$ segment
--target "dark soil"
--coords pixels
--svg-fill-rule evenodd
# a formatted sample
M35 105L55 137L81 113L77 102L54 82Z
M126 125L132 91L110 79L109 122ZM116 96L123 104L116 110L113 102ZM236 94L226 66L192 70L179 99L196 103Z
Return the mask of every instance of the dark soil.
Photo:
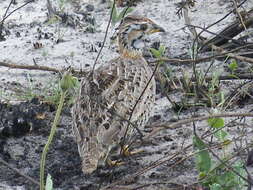
M212 132L206 121L185 124L175 128L164 129L144 141L137 140L133 145L134 150L145 150L142 153L121 159L126 163L122 166L110 168L101 168L90 175L84 175L81 170L81 162L71 128L70 107L66 106L46 160L46 173L51 174L55 190L141 190L182 190L203 190L198 183L198 174L195 164L194 155L189 156L194 150L192 146L192 138L195 132L199 136ZM75 0L65 6L63 12L69 13L60 15L65 23L54 22L48 24L46 1L35 1L18 10L5 21L3 30L4 40L0 42L0 62L45 66L61 69L71 66L75 69L84 69L91 68L103 41L110 13L107 4L95 1L79 1ZM18 173L31 177L39 183L39 169L41 153L48 137L55 113L55 107L42 102L37 98L27 101L15 103L5 103L1 101L15 96L8 96L10 92L19 90L23 92L35 88L36 92L50 90L49 85L58 78L49 72L12 69L1 66L0 71L0 190L33 190L40 189L37 185ZM141 0L134 8L137 13L155 21L165 28L166 32L152 37L149 41L156 47L160 45L166 46L166 56L173 58L189 58L193 39L185 26L184 20L179 18L176 14L180 0L173 1L167 0ZM194 96L187 96L179 84L174 85L166 84L166 94L173 101L181 105L182 101L193 102L200 100L201 106L194 107L187 105L177 107L165 98L162 86L157 81L158 86L155 112L149 123L142 132L146 136L154 130L154 124L162 122L173 123L188 118L206 115L213 111L204 95ZM241 118L225 118L226 129L232 142L227 152L235 154L237 159L252 166L252 156L247 159L247 154L252 148L253 125L252 118ZM214 93L223 92L230 102L229 106L224 110L220 107L221 111L227 112L240 113L252 112L253 104L252 80L226 80L221 81ZM198 1L189 13L194 25L205 27L221 18L233 9L232 1L215 0ZM197 69L205 72L211 63L212 65L207 74L212 77L212 73L229 75L228 63L224 59L197 64ZM110 27L107 41L98 62L100 64L108 61L117 56L115 45L111 44L109 38L115 33L114 28ZM192 65L176 64L167 63L163 71L170 71L173 77L179 77L186 73L191 77L192 71ZM252 73L252 65L238 60L238 68L234 74ZM235 15L231 15L211 28L211 31L218 32L234 19ZM22 5L27 0L18 0L15 5L10 6L12 11ZM218 142L208 136L204 141L211 146ZM0 10L7 9L9 1L1 0ZM244 5L245 10L248 7L252 8L252 0L248 0ZM52 1L59 12L59 6L56 1ZM208 90L211 86L205 85L201 90ZM251 83L247 88L242 88L246 82ZM206 38L210 37L210 33L203 33ZM214 98L214 106L218 104L217 98ZM222 153L221 149L214 149L218 153ZM20 173L10 168L10 167L16 168ZM249 149L242 151L245 146ZM2 10L0 16L4 15Z
M58 128L54 141L47 156L46 167L46 172L51 174L55 188L66 189L98 189L112 183L123 179L127 176L130 176L144 167L145 160L154 160L169 153L169 149L175 149L179 147L175 137L166 135L158 136L150 142L143 144L141 148L147 151L127 158L122 158L125 164L121 166L112 168L102 168L97 170L94 174L85 176L82 172L80 167L81 165L77 147L71 132L71 117L66 109L61 122ZM22 173L33 178L38 181L39 177L39 171L40 157L45 143L49 134L51 123L55 112L50 105L40 103L37 98L30 101L14 105L0 104L1 124L1 134L0 151L1 159L5 160L11 166L18 169ZM163 166L156 170L139 177L137 176L129 181L122 183L125 185L143 185L143 182L154 182L161 181L161 183L167 182L184 173L193 169L192 161L189 160L174 168L172 173L167 167L173 164L177 160L166 161ZM27 189L39 189L37 186L4 165L0 165L1 170L0 181L5 182L9 185L14 186L21 186ZM158 147L162 144L172 144L164 149ZM173 183L162 186L172 187L177 185ZM184 135L183 131L179 131L178 135ZM152 149L157 151L151 153Z

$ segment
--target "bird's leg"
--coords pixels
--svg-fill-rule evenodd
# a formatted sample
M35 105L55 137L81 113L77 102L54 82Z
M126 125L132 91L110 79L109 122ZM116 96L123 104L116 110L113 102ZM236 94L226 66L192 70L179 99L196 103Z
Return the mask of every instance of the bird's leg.
M122 147L121 154L122 155L127 157L128 156L129 156L143 152L143 150L129 151L129 145L125 145ZM106 161L107 165L111 167L118 166L120 166L124 164L125 162L118 160L112 160L109 158L107 158Z
M124 156L129 156L143 152L144 150L129 151L129 145L124 145L122 148L121 154Z
M117 160L113 160L113 161L109 158L108 157L106 161L108 166L112 167L116 166L120 166L124 164L124 162Z
M119 166L124 164L124 162L117 160L112 160L108 157L111 157L109 155L113 146L112 144L111 147L110 145L105 155L104 159L104 163L108 165L110 167Z

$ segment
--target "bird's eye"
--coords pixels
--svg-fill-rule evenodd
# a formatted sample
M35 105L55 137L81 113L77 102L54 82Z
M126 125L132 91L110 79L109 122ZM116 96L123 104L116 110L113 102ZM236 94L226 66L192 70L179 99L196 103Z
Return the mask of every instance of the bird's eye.
M148 27L147 24L141 24L140 26L140 30L144 31L147 30Z

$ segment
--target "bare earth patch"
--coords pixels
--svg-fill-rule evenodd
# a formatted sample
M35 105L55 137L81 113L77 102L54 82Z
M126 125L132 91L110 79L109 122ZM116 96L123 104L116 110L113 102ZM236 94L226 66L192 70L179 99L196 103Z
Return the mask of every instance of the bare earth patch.
M125 189L143 189L147 190L176 189L198 189L198 172L196 168L193 152L192 139L195 131L191 122L174 128L163 129L141 142L140 140L133 145L134 150L143 149L142 153L121 159L126 163L120 167L100 169L91 175L85 176L81 170L81 162L71 129L71 120L70 107L66 105L53 143L47 156L46 165L46 172L51 174L54 184L54 189L62 190ZM0 41L0 62L22 65L34 65L45 66L60 70L65 68L72 67L76 70L88 70L92 67L105 35L106 28L110 15L108 4L98 2L73 1L64 4L63 12L68 13L74 20L75 27L55 21L47 20L47 12L46 1L35 1L16 11L4 23L5 40ZM4 67L0 65L0 158L23 174L32 177L35 181L39 182L39 168L41 153L46 142L55 113L55 106L49 103L50 98L57 93L59 75L54 72L14 69ZM185 27L184 20L176 15L178 1L166 0L143 0L134 7L134 14L142 15L155 21L166 29L165 34L157 34L147 41L147 46L154 42L160 43L166 47L166 56L173 58L184 57L191 54L192 37ZM155 124L165 122L169 124L188 118L209 114L211 108L203 104L194 107L186 106L181 110L176 110L161 91L161 84L159 84L154 115L143 131L144 137L153 133ZM230 2L220 0L198 1L189 14L192 20L192 24L203 27L215 22L229 12L233 8ZM231 152L237 152L245 146L252 147L253 125L252 118L248 117L244 120L238 117L225 118L227 130L233 143L227 150ZM38 185L8 167L0 161L0 190L30 190L39 189ZM252 83L250 89L246 94L240 96L227 108L225 112L252 113L253 103ZM106 43L98 62L98 66L117 56L117 46L109 40L114 35L115 29L110 26ZM192 65L167 63L174 76L182 76L183 71L193 73ZM219 87L226 95L238 87L244 81L226 80L221 83ZM229 73L223 60L214 60L210 73ZM195 122L197 132L200 137L211 130L206 121ZM233 21L234 15L227 18L210 29L213 33L223 29L228 23ZM168 94L173 101L180 103L182 94L181 90L173 89ZM243 62L239 62L240 69L236 71L241 74L250 71L252 75L252 65ZM2 17L10 2L9 0L2 0L0 4L0 16ZM197 64L197 69L207 69L212 61ZM18 0L16 5L11 5L10 10L17 8L28 1ZM238 157L245 161L248 157L245 149ZM245 3L245 8L252 8L252 0ZM53 5L59 8L59 1L55 1ZM145 54L149 60L151 55L149 52ZM212 34L204 33L205 38ZM213 149L218 152L220 148ZM189 97L192 101L195 97ZM211 137L206 138L211 141Z

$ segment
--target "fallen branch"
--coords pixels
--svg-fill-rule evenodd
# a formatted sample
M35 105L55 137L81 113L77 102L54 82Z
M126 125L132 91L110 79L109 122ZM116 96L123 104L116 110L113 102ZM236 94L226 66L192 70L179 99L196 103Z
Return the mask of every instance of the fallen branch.
M250 47L253 45L246 45L230 51L226 51L218 47L216 47L217 51L218 49L220 53L219 54L201 58L195 60L191 59L183 59L169 58L165 57L157 59L153 59L147 62L150 64L155 63L161 61L170 63L185 64L200 63L209 61L216 58L223 58L227 56L243 61L253 64L253 59L239 55L234 54L233 52L237 51L240 49ZM63 73L64 70L62 69L58 69L50 67L45 66L33 65L21 65L10 63L4 62L0 62L0 66L7 67L13 69L35 70L48 71L50 72ZM87 72L85 71L81 71L73 70L70 72L74 74L72 75L79 74L83 74Z
M215 46L216 45L212 45L212 49L216 50L222 53L227 53L227 56L231 58L237 59L244 62L249 62L247 63L253 64L253 58L245 57L246 56L237 55L233 53L226 52L223 48Z
M247 29L248 27L253 25L253 9L252 9L245 13L244 12L243 24L242 24L240 19L239 19L232 23L220 32L219 34L212 38L206 41L201 48L202 51L210 51L212 45L219 46L226 44L229 40L241 33L241 32L245 30L245 26Z
M20 65L9 63L4 62L0 62L0 66L6 67L14 69L20 69L31 70L35 70L48 71L60 73L62 71L51 67L44 66L32 65Z

